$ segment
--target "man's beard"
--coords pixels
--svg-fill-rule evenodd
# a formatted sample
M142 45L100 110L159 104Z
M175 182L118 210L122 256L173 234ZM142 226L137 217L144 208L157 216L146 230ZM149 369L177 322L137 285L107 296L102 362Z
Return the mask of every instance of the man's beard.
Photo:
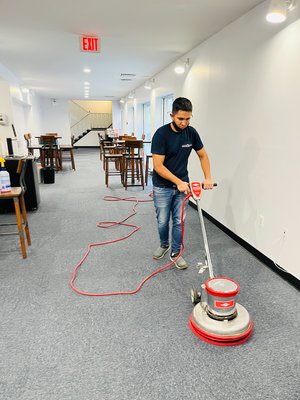
M181 128L177 126L177 125L173 120L172 122L173 126L177 132L180 132L184 130L186 128Z

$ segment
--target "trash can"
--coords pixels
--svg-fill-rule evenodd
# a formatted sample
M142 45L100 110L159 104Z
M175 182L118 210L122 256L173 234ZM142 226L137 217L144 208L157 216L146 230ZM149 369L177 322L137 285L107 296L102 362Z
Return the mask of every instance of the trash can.
M41 181L45 184L51 184L55 183L55 172L53 167L46 167L41 169Z

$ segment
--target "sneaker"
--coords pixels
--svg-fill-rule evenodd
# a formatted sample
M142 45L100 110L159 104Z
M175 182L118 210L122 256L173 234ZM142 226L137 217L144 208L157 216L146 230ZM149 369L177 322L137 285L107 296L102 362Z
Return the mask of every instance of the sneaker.
M164 247L160 246L155 250L155 252L153 254L153 259L162 259L169 249L169 246Z
M170 258L171 262L172 261L176 260L174 263L178 269L186 269L188 267L186 262L181 255L177 260L175 259L177 258L179 253L171 253Z

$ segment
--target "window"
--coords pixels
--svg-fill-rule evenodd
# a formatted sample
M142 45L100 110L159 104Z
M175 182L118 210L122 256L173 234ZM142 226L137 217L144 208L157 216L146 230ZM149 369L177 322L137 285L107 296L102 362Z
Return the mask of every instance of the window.
M163 97L162 101L162 105L163 111L162 109L163 124L167 124L167 123L171 122L170 114L172 111L173 95L168 95L170 96Z
M134 107L129 107L127 113L127 134L131 135L132 132L134 132Z
M150 102L143 104L143 132L145 135L145 140L150 141L151 139L151 130L150 111Z

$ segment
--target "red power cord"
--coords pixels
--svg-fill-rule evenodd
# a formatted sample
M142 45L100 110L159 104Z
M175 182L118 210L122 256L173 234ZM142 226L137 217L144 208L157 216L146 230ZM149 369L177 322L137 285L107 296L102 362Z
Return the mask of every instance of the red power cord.
M191 196L190 192L184 199L182 204L181 215L181 227L182 231L181 244L182 244L180 253L178 255L172 262L156 270L152 273L143 279L135 290L129 291L110 292L100 293L92 293L80 290L81 289L76 288L74 284L77 277L77 273L79 269L82 265L88 256L90 252L92 247L110 244L126 239L132 235L140 229L138 225L124 223L126 221L137 213L136 208L138 203L149 202L154 200L139 200L135 197L121 198L113 196L105 196L104 199L106 201L123 201L134 202L133 208L133 212L128 216L124 219L120 221L101 221L97 223L97 228L110 228L119 225L130 227L134 228L129 234L123 237L117 239L104 242L95 243L89 244L86 252L80 261L76 265L73 270L72 277L70 284L71 287L76 293L87 296L96 296L101 297L105 296L122 295L132 295L137 293L149 279L173 265L181 255L184 250L184 207L185 201ZM152 197L152 194L149 195Z

